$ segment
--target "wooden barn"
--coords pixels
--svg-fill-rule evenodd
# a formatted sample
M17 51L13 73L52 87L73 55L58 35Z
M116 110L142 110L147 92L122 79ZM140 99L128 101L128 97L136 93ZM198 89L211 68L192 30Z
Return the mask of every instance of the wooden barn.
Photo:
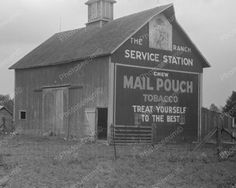
M0 105L0 129L2 133L7 132L9 132L13 130L13 116L12 112L5 107Z
M197 141L200 136L201 125L202 87L203 68L209 67L209 64L184 31L175 18L174 8L172 4L161 6L148 10L113 20L113 10L114 0L90 0L86 3L88 7L88 22L84 28L58 33L54 35L16 63L10 69L15 69L15 87L23 89L21 93L15 95L15 122L17 126L22 128L25 134L44 134L49 132L66 137L75 137L82 138L88 136L98 139L105 139L110 143L114 140L120 143L143 143L158 142L170 136L175 140L182 140L188 142Z

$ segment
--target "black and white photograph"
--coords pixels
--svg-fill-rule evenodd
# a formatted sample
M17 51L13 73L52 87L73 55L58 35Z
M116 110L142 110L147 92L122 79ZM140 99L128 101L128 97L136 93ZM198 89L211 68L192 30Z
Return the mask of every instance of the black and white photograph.
M236 11L236 1L231 0L78 0L0 0L0 188L236 188Z

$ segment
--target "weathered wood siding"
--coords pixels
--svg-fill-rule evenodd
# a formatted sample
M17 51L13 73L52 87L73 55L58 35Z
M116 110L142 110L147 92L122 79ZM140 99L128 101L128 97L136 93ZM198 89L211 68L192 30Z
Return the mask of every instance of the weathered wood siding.
M30 69L18 70L15 71L15 87L20 88L22 92L15 94L15 119L16 125L24 130L24 132L36 134L43 134L42 119L42 88L55 86L56 87L66 85L69 89L69 101L68 110L66 114L70 131L70 134L77 136L83 136L89 133L86 127L88 123L84 111L87 108L108 107L108 89L109 59L108 57L104 57L100 58L92 59L86 61L54 66ZM27 114L27 120L19 120L19 110L26 110ZM102 90L98 90L99 87Z
M181 28L175 22L173 14L166 13L155 16L147 23L123 43L111 56L111 62L115 64L115 73L114 108L115 114L114 118L115 134L115 139L118 143L147 142L151 142L154 134L154 142L159 142L167 138L181 126L184 130L177 135L173 139L177 141L193 142L199 140L200 118L200 112L202 97L202 84L201 82L204 65L204 60ZM174 83L182 82L183 83L191 83L193 89L189 92L184 92L184 89L179 89L175 91L167 88L154 88L158 85L156 77L160 83L166 81ZM153 98L162 98L176 96L176 102L170 102L163 100L156 100ZM169 110L160 111L160 108L170 109L179 108L186 109L182 113ZM132 87L139 83L148 83L151 87L137 87ZM136 110L139 108L152 109L147 114L142 110ZM124 88L125 79L128 83ZM162 28L160 32L158 28ZM165 40L165 44L161 44ZM163 77L163 73L167 75ZM178 84L171 84L176 86Z

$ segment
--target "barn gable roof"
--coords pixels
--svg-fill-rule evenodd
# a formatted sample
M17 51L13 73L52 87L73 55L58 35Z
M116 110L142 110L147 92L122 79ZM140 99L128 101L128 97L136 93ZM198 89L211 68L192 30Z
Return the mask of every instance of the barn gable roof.
M0 106L0 111L5 110L10 114L12 115L12 112L5 107L1 105Z
M146 23L154 16L161 13L170 8L173 9L173 15L174 13L173 4L161 6L155 8L134 14L117 19L110 22L106 24L101 28L83 28L64 32L58 33L54 35L43 43L20 60L17 63L10 67L10 69L24 69L29 68L49 66L68 63L94 57L106 56L111 54L115 52L117 48L142 27ZM209 67L209 64L200 53L197 49L203 60L203 67Z

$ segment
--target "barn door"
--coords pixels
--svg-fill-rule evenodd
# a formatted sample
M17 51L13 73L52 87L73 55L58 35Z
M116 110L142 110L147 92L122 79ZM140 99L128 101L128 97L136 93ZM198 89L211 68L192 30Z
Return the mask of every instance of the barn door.
M50 132L54 134L52 135L64 135L66 134L68 129L67 127L68 125L67 120L68 118L65 113L68 109L68 89L64 88L51 88L49 89L44 89L43 92L43 98L42 103L43 101L42 108L42 115L43 120L42 121L43 125L42 125L44 134L45 133L49 133Z
M97 138L99 139L106 140L107 138L107 131L108 123L107 125L108 113L108 108L98 108L97 111Z

